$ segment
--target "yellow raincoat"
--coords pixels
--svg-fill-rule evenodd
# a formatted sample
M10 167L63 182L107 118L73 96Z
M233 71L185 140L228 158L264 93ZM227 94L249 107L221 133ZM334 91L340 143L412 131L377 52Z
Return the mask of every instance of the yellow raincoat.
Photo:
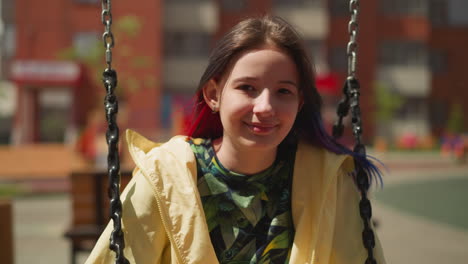
M133 131L127 131L127 140L130 152L136 166L132 179L122 194L123 214L123 229L125 240L124 255L131 263L144 264L219 264L211 243L202 205L196 185L197 167L194 155L184 136L176 136L166 143L160 144L150 141ZM358 205L360 197L351 176L347 175L353 168L352 158L344 155L337 155L301 142L297 150L293 177L292 196L292 213L295 229L295 237L290 259L290 263L299 264L363 264L367 256L362 240L363 223L359 215ZM114 263L115 253L109 250L109 238L113 226L111 222L101 236L86 263ZM376 245L374 252L378 264L385 264L380 244L376 235Z

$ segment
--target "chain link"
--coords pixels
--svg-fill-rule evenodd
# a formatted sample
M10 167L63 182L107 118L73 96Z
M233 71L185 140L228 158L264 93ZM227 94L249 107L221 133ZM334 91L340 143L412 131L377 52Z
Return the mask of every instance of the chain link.
M359 4L359 0L351 0L349 4L349 10L351 14L351 18L348 24L348 30L350 38L347 47L348 69L348 77L352 77L355 78L357 58L357 44L358 26Z
M106 90L105 103L105 112L108 125L106 133L106 139L108 146L108 172L109 180L108 195L110 199L110 217L113 221L114 228L110 237L110 249L115 252L116 256L115 264L128 264L129 262L125 257L123 251L125 246L121 223L122 219L122 205L120 199L120 165L118 145L119 141L119 128L116 121L116 116L118 112L118 100L114 93L117 83L117 75L116 71L112 69L112 49L114 46L114 37L111 30L112 21L111 4L111 0L102 0L102 8L101 19L105 29L102 38L104 43L107 68L103 71L103 82Z
M104 43L104 47L106 48L105 56L107 65L107 69L111 69L112 59L112 50L111 50L114 46L114 38L113 34L111 30L112 21L111 4L111 0L102 0L102 7L101 20L103 24L105 27L104 32L102 36L102 39Z
M349 103L348 86L348 82L345 82L345 84L343 88L342 87L342 92L343 96L338 105L337 112L338 119L335 123L332 130L333 134L333 137L337 139L340 138L343 134L344 130L343 119L348 115L350 106Z

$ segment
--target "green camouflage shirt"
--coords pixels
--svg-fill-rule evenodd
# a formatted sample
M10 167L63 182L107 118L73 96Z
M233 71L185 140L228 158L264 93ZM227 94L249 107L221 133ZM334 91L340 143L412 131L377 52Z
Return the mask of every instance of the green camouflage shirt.
M280 152L272 166L265 170L253 175L244 175L230 171L223 167L216 157L211 140L198 138L189 141L197 161L198 187L206 217L211 240L220 263L241 264L281 264L288 263L294 236L294 229L291 214L291 183L295 151L289 150L289 153Z

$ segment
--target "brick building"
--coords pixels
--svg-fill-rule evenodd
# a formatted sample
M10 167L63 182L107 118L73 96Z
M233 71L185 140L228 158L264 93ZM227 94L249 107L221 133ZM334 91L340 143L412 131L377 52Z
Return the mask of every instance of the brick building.
M280 15L297 27L304 37L314 61L319 78L331 75L338 76L338 87L346 77L347 64L345 51L348 38L347 27L349 16L347 1L335 0L271 0L251 1L201 0L153 1L145 0L136 4L120 1L113 4L114 20L133 14L138 21L138 34L132 37L123 33L116 33L115 66L119 72L120 88L124 90L124 113L121 118L123 127L131 127L152 138L167 136L163 131L170 133L179 131L181 119L188 110L184 107L190 99L206 64L213 40L244 16L271 13ZM385 1L361 1L358 64L358 75L362 87L361 106L364 119L365 138L371 139L374 134L389 130L394 135L409 132L422 136L443 131L453 103L466 96L466 82L463 78L463 71L466 67L467 21L460 11L468 8L463 0L435 0ZM72 120L57 129L62 137L85 125L88 112L95 103L89 98L99 98L98 93L104 88L95 86L93 80L94 70L72 61L57 60L59 51L72 47L85 55L104 29L100 21L100 0L79 0L69 1L47 0L47 9L42 12L33 12L45 4L26 0L16 0L17 44L15 59L12 65L12 77L17 83L20 96L13 134L16 142L40 142L45 136L54 134L40 120L41 113L55 113L54 119ZM375 114L381 106L376 99L376 87L384 87L389 93L403 98L403 103L395 109L392 120L376 121ZM129 67L136 62L129 60L129 53L133 52L146 66L141 70ZM325 112L326 116L332 116L337 97L332 97ZM102 110L98 101L98 109Z
M468 9L468 2L461 0L409 0L381 1L361 1L360 13L359 52L358 75L361 81L362 91L362 106L366 135L370 130L393 138L406 134L412 134L420 138L432 135L440 136L446 128L452 106L457 103L463 104L463 98L468 98L467 89L468 83L464 78L463 72L468 66L466 46L468 46L468 18L465 14ZM327 45L330 69L344 77L347 65L345 59L345 44L348 38L347 33L348 7L346 1L328 0L330 16L330 32ZM382 108L376 96L376 90L380 87L402 100L402 104L395 108L391 119L379 120L378 116L372 116ZM468 120L465 115L464 124L466 133ZM468 111L465 103L463 113Z
M12 132L13 142L19 144L49 142L63 142L72 141L78 130L85 126L93 109L102 110L102 102L98 96L103 94L103 87L96 84L96 73L93 68L79 61L95 48L103 30L103 26L100 21L101 5L99 0L75 0L71 1L51 0L42 1L16 0L16 48L15 55L10 67L12 80L16 83L18 91L17 109ZM118 36L114 53L114 64L122 81L120 85L125 86L131 72L136 80L140 80L149 75L161 77L161 10L160 1L147 0L138 4L127 2L116 2L113 6L115 28L119 17L135 14L139 18L136 23L140 32L133 37ZM159 114L158 103L161 79L155 78L152 82L142 83L130 93L125 94L125 104L121 108L126 110L126 124L150 135L156 131L159 126ZM150 61L145 67L137 71L131 66L133 62L125 56L141 57L145 55ZM102 47L101 58L95 64L104 70L104 51ZM63 52L73 50L73 57L64 57ZM145 51L140 55L138 51ZM129 46L133 49L129 52Z
M468 115L463 113L468 113L468 104L465 103L468 98L468 81L465 75L468 68L468 17L466 13L468 10L468 2L461 0L441 1L443 0L430 0L429 19L432 25L428 45L430 53L430 64L432 72L430 85L429 100L429 109L432 131L439 135L443 133L449 125L449 120L453 118L456 107L461 107L461 114L464 119L464 126L463 130L466 134L468 130Z

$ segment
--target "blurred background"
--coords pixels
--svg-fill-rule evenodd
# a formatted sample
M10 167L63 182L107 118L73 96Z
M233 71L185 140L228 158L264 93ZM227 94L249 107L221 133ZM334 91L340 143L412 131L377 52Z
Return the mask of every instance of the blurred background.
M107 149L104 137L106 127L103 105L104 89L101 83L101 74L105 67L104 48L101 38L104 28L101 19L101 2L97 0L0 0L0 257L2 263L82 263L107 219L106 177L105 173ZM465 263L468 258L468 118L465 114L468 110L468 0L377 0L360 2L357 75L361 84L361 104L365 140L372 154L386 165L385 187L374 192L374 216L378 225L377 229L389 263ZM117 93L119 100L118 124L122 131L131 128L154 140L165 140L181 131L190 117L192 98L215 41L240 19L253 15L272 14L279 15L295 26L302 35L315 66L317 87L324 98L323 116L328 128L334 122L342 85L347 75L348 0L143 0L139 1L112 1L114 38L113 63L119 78ZM121 151L123 184L127 183L133 166L122 142ZM343 141L353 142L349 131Z

